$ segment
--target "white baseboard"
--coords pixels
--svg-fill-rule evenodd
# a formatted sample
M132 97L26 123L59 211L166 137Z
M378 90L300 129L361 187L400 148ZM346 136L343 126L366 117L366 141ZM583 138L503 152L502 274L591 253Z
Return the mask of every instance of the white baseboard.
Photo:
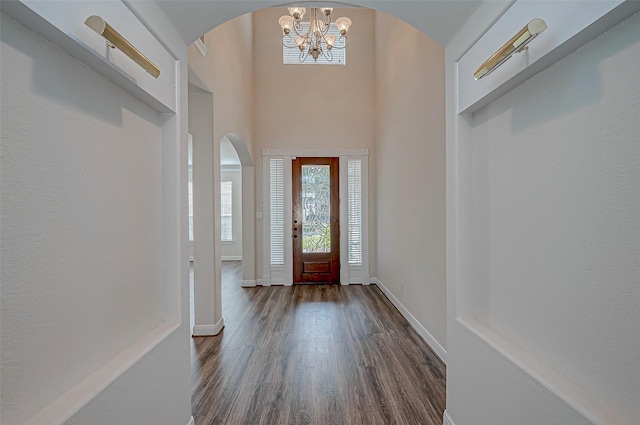
M443 346L429 332L389 290L378 278L371 278L372 282L377 285L392 303L401 313L404 316L414 329L425 341L442 361L446 366L446 359L447 353Z
M192 336L214 336L220 333L224 326L224 319L222 318L214 325L194 325L193 327Z
M256 279L256 286L263 286L263 279Z
M446 409L443 416L443 425L455 425L452 419L448 413Z
M256 280L242 280L241 285L241 287L247 288L250 287L254 287L258 284L256 284Z
M195 421L193 416L192 415L187 425L195 425Z
M240 261L242 260L242 256L221 256L221 261Z

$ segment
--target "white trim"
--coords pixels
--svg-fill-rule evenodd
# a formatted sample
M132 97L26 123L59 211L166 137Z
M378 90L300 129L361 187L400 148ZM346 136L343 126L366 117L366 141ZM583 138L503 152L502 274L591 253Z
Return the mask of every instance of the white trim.
M61 425L65 423L115 381L154 349L177 329L181 326L175 323L163 322L146 334L142 336L109 361L104 364L57 399L29 418L23 423L26 425Z
M349 208L348 201L348 195L349 191L348 182L348 156L339 156L339 195L340 200L339 204L340 242L339 240L340 254L340 266L339 277L341 285L347 285L350 283L349 270L349 256L348 233L349 224L348 213Z
M392 303L408 321L414 329L431 348L446 366L446 359L447 353L443 346L430 333L389 290L378 278L372 278L371 281L377 285Z
M595 425L615 424L620 425L630 425L637 422L630 422L628 418L622 417L619 412L613 409L596 395L575 384L561 374L555 371L534 355L518 346L483 323L473 317L457 317L458 322L477 337L530 377L589 421Z
M252 287L256 287L257 283L256 280L242 280L241 283L241 287L246 288Z
M237 256L221 256L221 261L235 261L242 260L242 256L241 255L239 256L235 255Z
M293 244L291 243L293 231L292 228L293 221L292 204L293 201L292 196L293 189L292 172L292 156L288 155L284 155L283 160L284 208L284 267L283 282L285 286L292 286L294 277L293 266ZM275 282L270 283L275 284Z
M369 183L369 175L368 156L361 156L361 175L362 179L361 184L362 195L361 193L362 235L362 261L361 280L364 285L369 285L371 280L370 276L369 237Z
M291 286L293 282L293 252L291 244L285 243L284 248L284 263L282 267L282 273L274 273L277 269L271 265L270 234L270 158L282 158L283 162L284 204L284 240L288 241L292 235L292 228L285 223L292 224L292 160L296 157L339 157L340 189L340 194L348 192L348 159L360 159L362 163L362 182L363 258L362 269L357 271L359 276L353 275L349 268L348 255L348 242L347 238L348 214L347 196L341 196L340 209L340 248L341 252L340 259L341 268L340 275L340 282L344 285L355 283L369 285L371 280L369 276L369 233L368 164L369 149L272 149L262 148L263 162L263 272L262 280L264 286L279 285Z
M203 41L199 38L193 43L203 57L205 57L208 50L206 46Z
M369 149L365 148L361 149L292 149L288 148L282 149L274 149L262 148L262 156L281 156L304 157L334 157L347 156L351 157L358 156L369 156Z
M263 198L262 212L263 246L263 275L261 285L263 281L269 283L271 279L271 222L270 209L271 205L270 182L271 178L270 167L270 156L263 156L263 168L262 172L263 176L262 182Z
M194 325L193 327L192 336L214 336L220 333L224 326L224 319L222 318L214 325Z
M187 425L195 425L195 421L193 416L191 416L189 422L188 421Z
M443 425L455 425L451 417L446 409L445 409L443 417Z
M242 170L242 166L239 164L230 164L226 165L222 165L220 166L221 172L241 172Z

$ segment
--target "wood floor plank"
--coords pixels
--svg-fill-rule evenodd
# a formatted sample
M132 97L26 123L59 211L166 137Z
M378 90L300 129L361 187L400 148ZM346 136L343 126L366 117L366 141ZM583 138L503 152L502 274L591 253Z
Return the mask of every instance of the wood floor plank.
M225 327L219 336L192 339L192 409L196 425L387 425L441 425L445 403L445 367L378 288L373 286L307 285L284 287L240 288L241 262L223 262L223 308Z

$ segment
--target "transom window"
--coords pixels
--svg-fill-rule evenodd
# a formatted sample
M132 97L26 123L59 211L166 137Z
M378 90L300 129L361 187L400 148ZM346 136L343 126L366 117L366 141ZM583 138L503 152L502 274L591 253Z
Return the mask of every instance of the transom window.
M328 55L333 55L333 61L329 62L322 53L321 53L315 62L311 55L308 55L304 62L300 62L300 50L296 48L288 48L283 45L283 63L292 65L309 64L338 65L346 65L346 49L344 49L344 39L340 40L340 34L335 24L336 23L331 23L327 34L332 34L336 36L335 46ZM309 22L302 21L301 24L302 28L301 32L308 32ZM289 36L291 37L291 42L294 42L296 34L294 30L292 30Z

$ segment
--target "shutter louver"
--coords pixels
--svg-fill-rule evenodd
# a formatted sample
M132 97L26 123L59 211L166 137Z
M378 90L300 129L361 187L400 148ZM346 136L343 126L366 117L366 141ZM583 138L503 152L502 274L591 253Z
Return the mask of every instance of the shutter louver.
M362 264L362 171L362 164L360 159L348 159L348 236L349 258L349 264Z
M284 265L284 162L282 158L270 158L270 235L271 257L271 265Z
M221 241L233 241L232 224L232 181L222 181L221 184Z

